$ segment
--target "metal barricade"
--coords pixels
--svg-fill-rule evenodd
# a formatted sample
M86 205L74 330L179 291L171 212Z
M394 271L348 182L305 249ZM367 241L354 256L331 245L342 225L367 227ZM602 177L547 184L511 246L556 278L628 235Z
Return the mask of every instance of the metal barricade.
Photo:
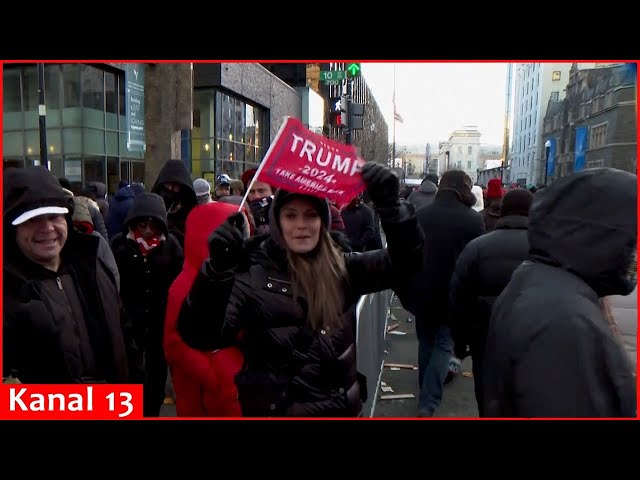
M357 334L356 338L358 370L367 378L368 399L363 407L362 414L366 417L372 417L382 372L384 357L384 346L386 331L386 327L389 315L392 296L392 290L385 291L366 295L361 298L357 306Z

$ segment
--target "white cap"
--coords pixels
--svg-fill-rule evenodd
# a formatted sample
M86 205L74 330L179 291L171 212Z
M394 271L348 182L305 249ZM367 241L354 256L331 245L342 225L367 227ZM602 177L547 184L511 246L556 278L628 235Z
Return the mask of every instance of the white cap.
M30 210L23 213L14 220L13 219L12 225L16 226L21 224L35 217L44 215L59 214L66 214L70 211L66 207L50 206L46 206Z

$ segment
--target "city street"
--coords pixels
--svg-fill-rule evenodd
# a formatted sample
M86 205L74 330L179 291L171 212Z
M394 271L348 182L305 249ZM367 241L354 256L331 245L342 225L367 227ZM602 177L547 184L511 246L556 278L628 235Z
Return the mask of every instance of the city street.
M392 391L384 392L381 387L378 392L373 417L416 417L417 413L418 381L417 361L418 357L418 347L413 317L401 307L400 303L394 295L392 302L391 311L391 317L388 322L388 327L398 323L400 325L387 333L385 345L385 364L414 365L417 369L403 368L393 370L387 366L383 369L381 381L383 386L391 387ZM473 379L470 375L471 371L471 358L469 357L462 362L462 374L453 379L449 384L445 385L442 403L435 413L434 417L478 417L474 393ZM401 399L380 399L384 395L401 395L404 394L413 394L415 398ZM405 334L392 334L393 331Z

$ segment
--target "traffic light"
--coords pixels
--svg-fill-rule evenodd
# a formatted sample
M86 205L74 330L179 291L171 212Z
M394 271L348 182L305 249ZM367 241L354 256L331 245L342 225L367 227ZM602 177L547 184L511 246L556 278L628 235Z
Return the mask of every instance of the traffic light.
M359 76L361 72L361 68L360 63L350 63L346 65L347 78L353 78Z
M331 122L332 126L343 128L348 127L348 98L345 96L340 96L338 97L331 97L330 114Z

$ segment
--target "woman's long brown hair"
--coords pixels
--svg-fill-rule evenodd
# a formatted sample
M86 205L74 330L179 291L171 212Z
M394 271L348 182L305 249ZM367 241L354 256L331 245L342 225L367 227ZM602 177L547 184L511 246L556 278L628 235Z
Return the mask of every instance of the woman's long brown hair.
M293 292L295 296L301 295L308 302L308 320L313 329L322 328L326 330L331 330L340 326L340 321L343 304L345 281L347 277L346 266L343 253L335 243L325 228L321 228L317 247L313 255L302 255L296 254L287 249L288 260L293 276Z

